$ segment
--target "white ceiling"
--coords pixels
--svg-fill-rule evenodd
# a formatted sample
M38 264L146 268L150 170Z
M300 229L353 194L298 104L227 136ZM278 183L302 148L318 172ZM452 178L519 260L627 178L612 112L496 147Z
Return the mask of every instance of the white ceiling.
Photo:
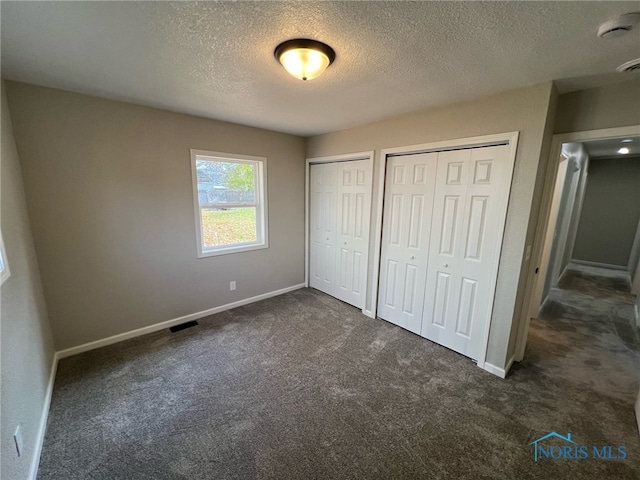
M596 38L598 24L619 14L640 10L640 2L178 2L1 2L2 75L6 78L301 135L317 134L363 124L410 111L558 79L561 90L574 90L635 78L639 75L613 73L617 66L640 55L640 26L622 38L606 40ZM338 59L321 77L304 83L289 76L273 57L273 50L281 41L296 37L316 38L334 47Z

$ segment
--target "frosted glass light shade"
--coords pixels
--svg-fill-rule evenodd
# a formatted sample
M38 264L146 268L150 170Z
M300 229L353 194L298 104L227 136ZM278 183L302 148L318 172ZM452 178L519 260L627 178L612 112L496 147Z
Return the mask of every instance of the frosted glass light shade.
M274 53L277 59L292 76L302 80L309 80L318 76L332 63L335 58L335 52L327 45L313 40L303 39L297 39L284 42L277 47Z

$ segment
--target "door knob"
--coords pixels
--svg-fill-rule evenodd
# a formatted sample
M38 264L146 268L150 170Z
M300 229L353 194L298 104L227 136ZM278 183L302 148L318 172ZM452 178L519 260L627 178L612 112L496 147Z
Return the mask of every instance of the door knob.
M327 237L326 240L329 241L329 237Z
M410 259L413 260L416 258L414 256L410 256Z
M444 268L445 266L445 268L449 266L448 263L444 263L443 266Z
M345 240L344 245L347 245L347 241L346 242Z

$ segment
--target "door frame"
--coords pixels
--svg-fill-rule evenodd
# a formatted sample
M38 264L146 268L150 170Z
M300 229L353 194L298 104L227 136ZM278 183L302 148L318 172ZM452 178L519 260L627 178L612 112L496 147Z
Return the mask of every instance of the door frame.
M519 131L441 141L382 149L378 169L378 181L375 225L373 231L375 235L373 274L373 279L371 289L371 312L373 317L377 317L377 311L382 240L382 230L387 161L389 157L452 150L503 145L508 145L510 150L508 158L510 163L512 179L518 142ZM486 358L491 320L484 327L482 339L482 348L476 364L481 368L485 368ZM506 214L499 225L503 238L506 221ZM501 257L502 242L498 251L498 263ZM490 295L495 296L495 282ZM509 194L511 189L510 181Z
M525 296L520 316L514 360L519 361L523 360L531 319L530 312L536 307L534 295L540 281L544 282L543 276L536 274L536 268L540 271L547 270L548 265L542 266L541 262L551 213L551 204L563 144L634 136L640 136L640 125L629 126L558 134L554 135L552 140L538 220L534 239L532 256L525 291Z
M304 233L305 241L305 269L304 267L305 276L304 287L309 288L309 275L310 227L309 223L310 207L310 166L314 164L333 163L365 160L369 162L372 171L370 188L373 189L373 167L374 151L360 152L327 156L306 158L305 173L305 229ZM368 284L369 262L371 252L367 251L367 260L365 280ZM369 315L366 311L366 298L365 304L362 310L363 313ZM368 285L365 285L364 292L368 292ZM372 233L370 228L369 237ZM372 199L371 204L374 204Z

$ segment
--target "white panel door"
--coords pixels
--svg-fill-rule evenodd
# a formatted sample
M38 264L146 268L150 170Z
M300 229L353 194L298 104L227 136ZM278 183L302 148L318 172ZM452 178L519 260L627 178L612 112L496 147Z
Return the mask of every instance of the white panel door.
M445 152L439 152L433 211L433 227L431 231L425 298L421 335L444 346L477 360L482 350L485 329L489 325L493 301L511 174L508 146L495 146Z
M309 247L310 269L310 286L334 296L335 270L336 215L337 169L337 164L330 163L328 164L311 164L310 169L310 210L309 229L310 243Z
M428 153L393 157L389 158L387 162L385 185L378 305L378 316L415 333L420 333L423 307L434 190L438 153Z
M366 278L368 255L370 213L371 193L371 163L366 160L342 162L337 164L337 223L335 281L334 297L362 309L365 305L366 291Z

